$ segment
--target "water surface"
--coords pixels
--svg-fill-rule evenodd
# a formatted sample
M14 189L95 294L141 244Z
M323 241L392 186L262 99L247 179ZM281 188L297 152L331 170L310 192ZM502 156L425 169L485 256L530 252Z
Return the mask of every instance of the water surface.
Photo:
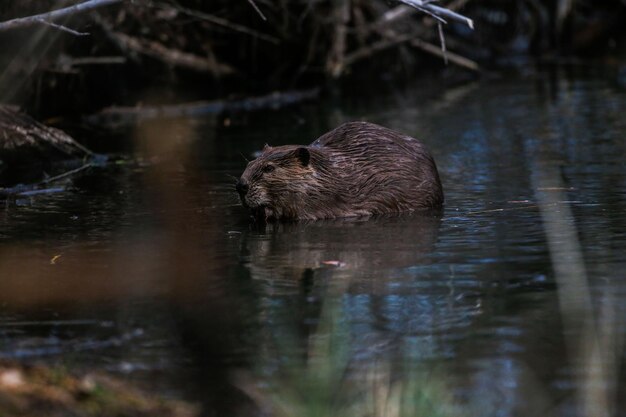
M556 415L625 415L624 337L626 333L626 283L624 279L626 234L626 95L597 72L574 74L557 70L525 78L485 81L447 89L425 90L422 86L369 99L322 101L284 110L206 120L165 120L141 125L131 134L137 152L132 157L78 179L70 192L8 202L0 214L0 357L112 372L169 395L203 402L208 415L254 415L260 405L241 389L272 386L287 366L303 367L317 355L312 347L323 337L338 337L347 379L362 380L375 364L385 364L395 377L413 368L434 369L454 400L476 408L482 416ZM238 203L232 178L242 172L248 158L265 144L308 143L343 121L358 119L379 123L422 139L436 156L446 195L445 210L441 216L413 214L375 218L264 225L253 224Z

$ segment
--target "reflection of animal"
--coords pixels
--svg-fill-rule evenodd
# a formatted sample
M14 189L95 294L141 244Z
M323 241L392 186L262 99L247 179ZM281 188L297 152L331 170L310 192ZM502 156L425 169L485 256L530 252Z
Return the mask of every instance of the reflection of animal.
M441 219L439 211L425 215L418 213L407 213L403 215L384 215L369 219L356 218L323 220L312 222L291 222L260 224L242 235L242 257L246 266L250 270L252 278L270 282L280 282L288 287L310 272L323 273L334 271L350 277L350 285L368 285L372 283L384 287L390 282L406 279L414 279L425 272L419 267L432 263L431 256L437 241Z
M266 146L259 158L250 162L236 185L244 206L248 207L258 219L316 219L380 214L441 207L443 203L443 193L436 166L430 154L418 140L383 127L365 122L352 122L344 124L320 137L309 146L290 145L275 147Z

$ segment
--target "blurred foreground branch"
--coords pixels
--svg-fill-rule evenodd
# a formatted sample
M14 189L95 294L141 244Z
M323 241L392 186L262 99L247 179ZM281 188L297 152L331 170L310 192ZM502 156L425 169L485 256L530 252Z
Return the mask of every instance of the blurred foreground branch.
M557 163L540 157L534 169L533 182L535 189L549 249L552 264L557 284L559 303L571 363L580 365L577 399L582 410L581 416L608 416L615 415L616 388L619 384L619 370L622 366L621 351L624 339L612 325L615 321L616 305L608 300L599 313L595 311L582 248L578 236L575 218L569 205Z

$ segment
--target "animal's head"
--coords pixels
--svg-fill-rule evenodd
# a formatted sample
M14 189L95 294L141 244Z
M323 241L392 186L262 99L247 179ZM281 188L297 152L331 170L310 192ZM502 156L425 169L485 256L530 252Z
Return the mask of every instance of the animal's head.
M266 145L258 158L248 163L246 168L236 185L236 189L244 206L249 209L256 218L263 219L296 218L300 205L304 204L307 191L314 176L313 150L306 147L289 145L277 147L271 147Z

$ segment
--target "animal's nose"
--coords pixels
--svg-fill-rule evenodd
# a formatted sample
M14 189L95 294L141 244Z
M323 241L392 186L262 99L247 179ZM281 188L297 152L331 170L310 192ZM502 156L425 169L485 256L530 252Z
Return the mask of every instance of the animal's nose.
M249 185L241 180L239 180L236 185L236 189L238 193L242 196L243 196L247 193L249 189Z

